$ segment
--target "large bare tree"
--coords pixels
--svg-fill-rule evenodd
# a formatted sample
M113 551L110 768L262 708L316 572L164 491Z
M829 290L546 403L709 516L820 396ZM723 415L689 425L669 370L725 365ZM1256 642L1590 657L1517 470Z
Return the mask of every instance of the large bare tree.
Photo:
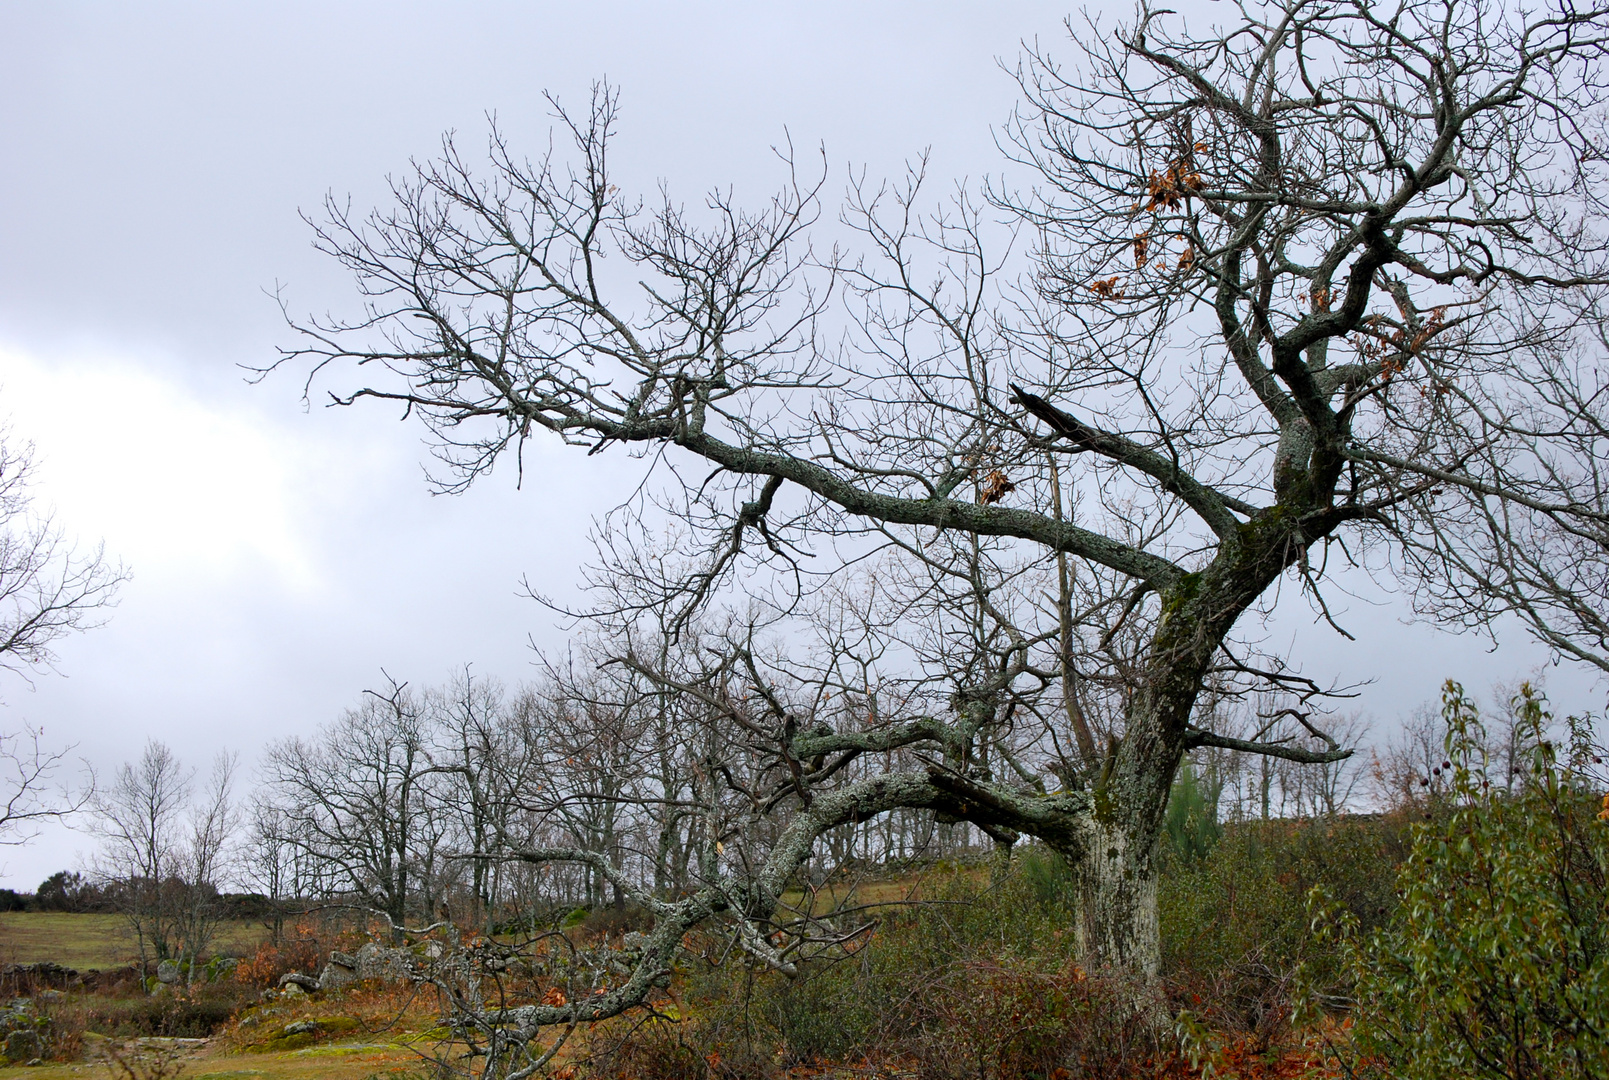
M780 610L860 571L875 548L930 584L935 624L954 628L919 660L943 660L947 690L879 698L875 708L823 704L829 665L788 683L738 636L703 678L658 677L706 706L774 767L752 805L787 813L763 853L738 865L711 831L698 887L676 902L632 890L659 918L633 977L580 1007L531 1007L520 1023L562 1023L628 1008L666 971L685 928L736 911L753 955L787 966L766 935L783 889L826 832L907 807L974 824L1004 843L1028 833L1066 855L1082 884L1081 942L1089 961L1155 974L1157 841L1174 772L1191 748L1212 746L1322 764L1346 754L1298 704L1317 690L1239 638L1284 593L1303 595L1323 617L1332 564L1354 556L1413 583L1420 602L1481 622L1517 610L1565 653L1600 649L1605 516L1596 470L1605 244L1601 66L1609 9L1581 4L1531 13L1478 0L1243 3L1215 28L1146 6L1121 27L1073 26L1072 62L1032 54L1019 71L1027 102L1004 140L1035 180L924 212L921 170L891 188L852 185L840 219L860 234L863 256L815 253L822 183L793 178L765 208L746 212L718 193L696 212L669 200L649 210L620 192L608 166L616 99L604 88L585 115L559 114L574 152L527 162L494 133L484 173L453 146L394 184L395 204L358 219L332 201L317 243L354 272L366 304L358 318L301 321L288 359L342 384L336 402L397 402L430 427L454 487L466 486L538 434L596 452L632 451L665 463L681 559L605 553L605 578L637 568L641 605L692 614L734 591L769 589ZM1205 685L1217 694L1284 689L1303 740L1237 738L1211 730L1197 702ZM1048 785L1012 742L1027 716L1064 735ZM1025 275L986 235L1002 211L1029 243ZM520 851L527 860L575 859L620 876L599 851ZM1533 529L1576 559L1559 569ZM881 754L885 770L847 769Z

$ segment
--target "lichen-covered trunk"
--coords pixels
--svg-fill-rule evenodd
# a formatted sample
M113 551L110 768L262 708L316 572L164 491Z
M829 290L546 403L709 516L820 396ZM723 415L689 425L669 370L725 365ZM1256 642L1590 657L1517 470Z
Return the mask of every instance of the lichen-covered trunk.
M1148 982L1159 977L1161 960L1157 899L1156 837L1139 836L1122 824L1091 821L1088 851L1074 866L1077 893L1076 932L1081 962L1086 970L1113 969Z
M1157 902L1160 836L1173 778L1188 747L1191 715L1213 659L1240 615L1311 542L1311 536L1282 522L1296 519L1291 514L1269 514L1270 522L1258 521L1244 528L1202 572L1187 574L1161 593L1161 614L1149 643L1144 673L1126 709L1124 735L1104 763L1093 791L1092 812L1070 856L1078 889L1078 938L1086 968L1107 967L1154 984L1161 971L1161 954Z
M1077 893L1077 937L1085 969L1109 969L1153 986L1162 971L1158 909L1159 843L1173 779L1186 750L1189 723L1205 673L1245 596L1214 588L1225 574L1191 575L1162 596L1163 613L1152 637L1144 676L1127 705L1124 736L1109 753L1093 789L1091 811L1072 856Z

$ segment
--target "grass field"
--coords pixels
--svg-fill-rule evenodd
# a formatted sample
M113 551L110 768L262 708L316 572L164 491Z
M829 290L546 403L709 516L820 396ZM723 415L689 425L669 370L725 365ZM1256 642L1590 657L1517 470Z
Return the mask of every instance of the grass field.
M824 915L840 905L869 908L906 905L929 899L934 891L942 892L946 883L956 877L977 886L987 880L989 870L979 867L964 867L939 873L912 874L891 878L876 878L829 883L816 890L809 905L813 915ZM797 889L789 889L780 898L785 908L801 909L805 906L806 894Z
M336 1045L276 1054L225 1054L215 1047L205 1047L185 1059L184 1080L249 1080L260 1077L264 1080L358 1080L417 1071L421 1061L419 1055L408 1049L385 1045ZM8 1068L3 1072L7 1080L66 1080L91 1074L114 1075L103 1066L87 1062Z
M121 916L106 914L77 914L46 912L0 912L0 963L32 963L50 961L80 970L105 969L121 966L137 958L137 948ZM251 953L263 938L264 930L258 923L234 922L222 926L214 948L219 953Z

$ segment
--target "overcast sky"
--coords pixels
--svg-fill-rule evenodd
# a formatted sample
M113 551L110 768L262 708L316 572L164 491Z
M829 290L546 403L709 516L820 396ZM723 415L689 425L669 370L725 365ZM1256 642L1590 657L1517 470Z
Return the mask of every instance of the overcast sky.
M419 428L381 410L303 409L293 374L248 386L240 367L265 364L289 338L270 293L278 282L296 311L344 306L351 283L312 249L297 210L315 211L328 191L363 209L384 197L385 176L432 152L449 128L478 143L491 111L514 141L537 149L550 125L544 88L581 105L593 80L606 76L623 90L616 176L650 193L660 179L690 201L716 183L759 200L778 174L769 148L789 134L798 146L824 144L839 184L850 162L886 175L929 146L935 176L976 179L1001 168L992 134L1016 101L1001 62L1014 65L1024 39L1059 42L1065 8L1049 3L707 3L315 4L0 4L0 416L39 450L40 499L85 546L100 542L133 573L107 626L63 643L58 672L0 683L0 722L9 730L28 720L108 773L155 735L198 766L223 747L241 751L247 774L268 739L314 730L387 672L423 685L465 664L514 682L528 674L530 640L552 648L563 641L552 617L520 594L520 580L563 595L586 553L586 522L630 492L636 462L535 447L522 492L503 474L458 498L429 495ZM1278 628L1314 675L1376 679L1360 704L1382 723L1434 695L1449 674L1481 690L1546 660L1519 638L1493 656L1481 642L1411 625L1390 596L1349 604L1359 643L1343 642L1298 607ZM30 889L52 870L80 865L92 842L82 833L53 830L30 846L0 850L0 885ZM1575 707L1602 703L1590 680L1562 669L1551 677L1555 698Z

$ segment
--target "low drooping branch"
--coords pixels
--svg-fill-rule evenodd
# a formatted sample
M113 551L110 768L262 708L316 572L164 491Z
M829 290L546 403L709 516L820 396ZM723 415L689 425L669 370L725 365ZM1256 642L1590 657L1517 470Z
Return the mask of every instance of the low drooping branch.
M933 810L992 829L1036 835L1066 851L1081 842L1080 826L1091 810L1090 796L1080 793L1046 796L967 778L935 766L923 772L882 774L821 794L794 814L760 867L750 875L722 875L705 882L682 900L664 901L642 890L598 853L577 849L511 849L496 857L537 865L555 861L578 862L597 867L611 882L617 882L629 898L652 912L656 921L639 946L640 954L625 982L586 999L562 1005L530 1005L499 1010L491 1019L528 1029L604 1020L645 1003L656 987L666 985L688 932L728 912L741 922L737 938L741 947L771 968L791 975L795 969L785 952L768 944L779 900L822 836L843 825L862 822L896 809L919 808Z

